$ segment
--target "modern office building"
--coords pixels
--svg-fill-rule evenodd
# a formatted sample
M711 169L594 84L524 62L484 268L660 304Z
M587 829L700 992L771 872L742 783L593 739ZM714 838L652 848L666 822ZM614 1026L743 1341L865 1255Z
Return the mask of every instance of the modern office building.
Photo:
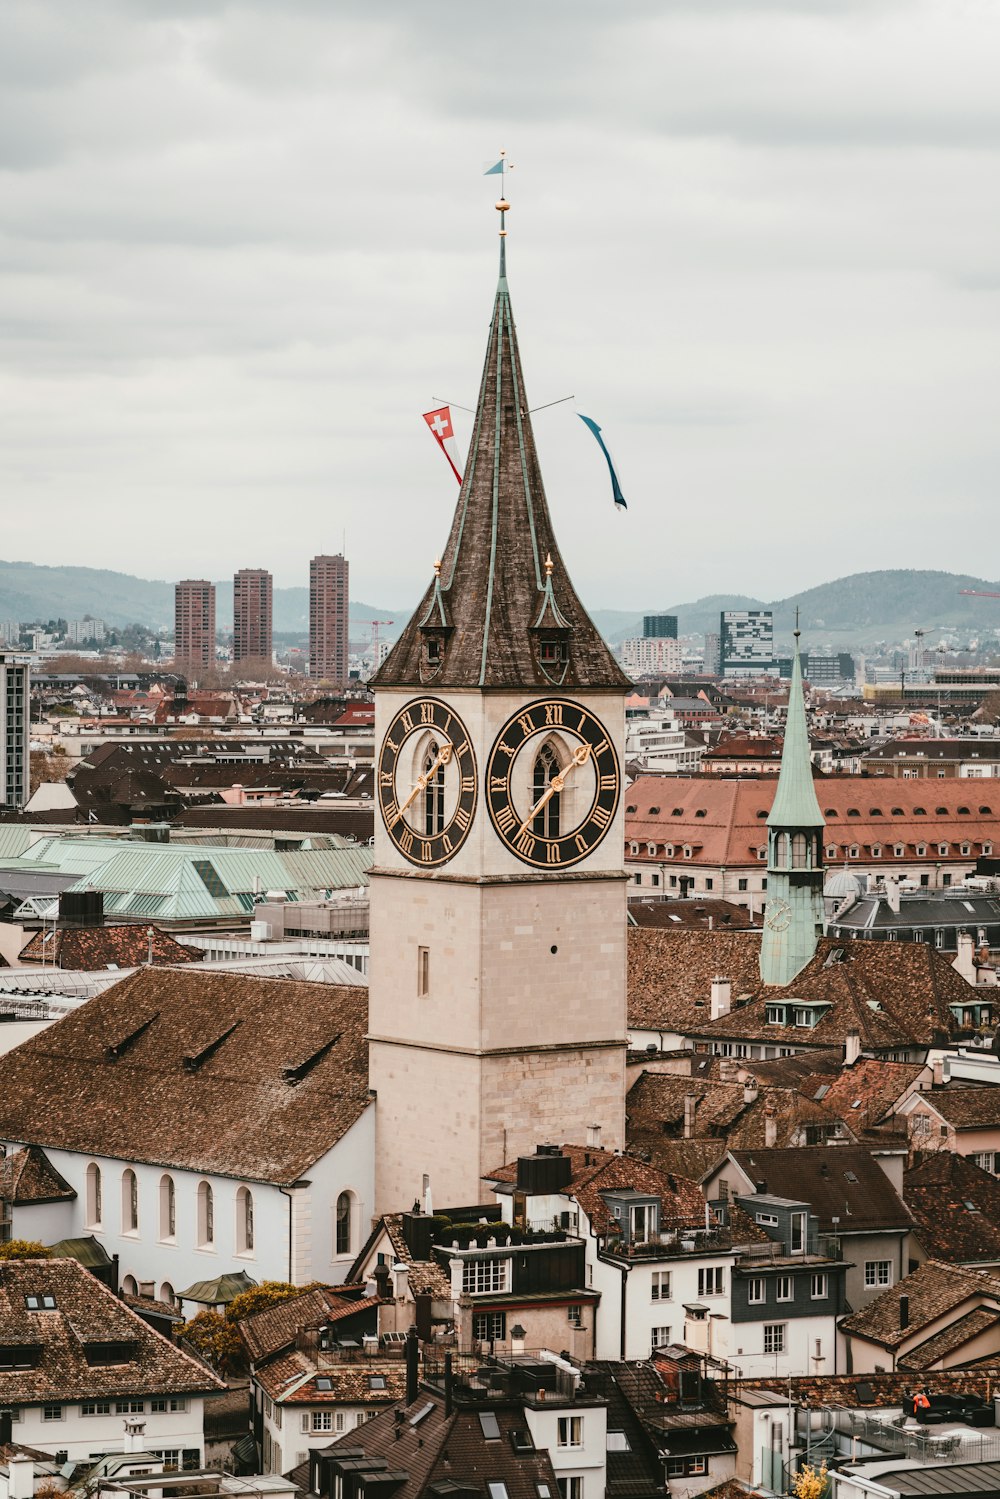
M774 655L773 630L773 613L769 610L736 610L720 612L720 667L722 675L763 675L774 674L778 671Z
M183 580L175 586L175 642L174 659L176 668L180 671L196 674L209 668L215 661L216 617L214 584L206 580Z
M643 638L659 638L676 640L678 636L678 616L667 614L644 615L643 624Z
M650 674L680 674L683 662L680 644L676 639L664 636L645 636L626 639L622 645L622 666L633 679Z
M349 565L343 554L315 556L310 563L310 629L309 674L315 678L326 678L337 683L345 683L348 679L349 591Z
M0 727L3 737L3 752L0 758L0 804L8 808L21 809L29 797L29 718L30 706L28 665L8 654L0 653Z
M244 568L235 573L233 604L233 663L261 659L270 662L272 655L273 578L267 570Z

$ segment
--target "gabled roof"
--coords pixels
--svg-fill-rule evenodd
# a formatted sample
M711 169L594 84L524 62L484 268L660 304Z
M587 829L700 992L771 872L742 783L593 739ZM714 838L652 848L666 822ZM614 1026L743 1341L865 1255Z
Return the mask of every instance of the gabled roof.
M809 1203L820 1222L820 1231L829 1234L836 1229L841 1235L882 1230L907 1230L913 1225L909 1214L882 1168L865 1148L851 1145L838 1145L730 1151L730 1156L751 1182L766 1184L760 1190L779 1193L785 1198ZM833 1223L833 1217L839 1217L839 1226Z
M948 1150L929 1153L918 1163L905 1172L903 1197L916 1225L915 1230L926 1254L933 1259L966 1264L1000 1262L1000 1180L957 1153Z
M48 1203L76 1199L77 1193L53 1166L41 1149L36 1146L29 1146L0 1159L0 1198L13 1205Z
M948 1123L958 1130L989 1128L1000 1126L1000 1088L992 1085L970 1086L957 1086L953 1084L929 1091L921 1095L921 1099L927 1103Z
M559 551L548 510L532 428L505 271L502 263L470 448L452 526L439 571L374 679L374 686L526 688L606 688L624 693L629 683L575 593ZM548 605L544 624L562 621L554 627L567 634L568 666L542 670L533 637L543 606ZM442 665L429 675L423 656L422 620L429 626L442 615L437 582L450 635L444 645ZM546 590L546 559L551 559L551 590Z
M661 1198L661 1224L663 1229L688 1227L704 1228L706 1220L706 1202L696 1183L670 1174L637 1159L597 1149L567 1144L562 1147L562 1153L570 1157L572 1164L572 1180L561 1190L561 1195L574 1198L586 1213L594 1230L602 1234L614 1227L615 1221L601 1194L624 1190L632 1190ZM491 1172L483 1179L493 1182L515 1182L517 1178L516 1160Z
M95 971L111 967L132 968L146 963L152 954L153 963L183 964L194 960L195 955L190 949L157 928L135 923L117 925L56 929L54 946L44 941L52 932L37 931L19 953L20 961L45 961L65 969Z
M980 1270L973 1270L935 1260L928 1260L916 1270L860 1310L845 1318L840 1325L845 1332L863 1337L888 1349L896 1349L911 1341L922 1328L930 1326L940 1318L968 1303L969 1309L984 1302L995 1310L1000 1302L1000 1276ZM900 1297L903 1293L909 1298L907 1327L900 1328Z
M855 1132L876 1125L893 1112L899 1101L912 1091L921 1077L927 1070L923 1063L902 1063L876 1058L863 1057L832 1077L826 1074L816 1074L804 1080L800 1086L804 1095L822 1102L824 1108L846 1121Z
M265 979L231 973L154 967L141 969L6 1055L0 1097L0 1138L265 1182L293 1183L338 1141L369 1105L366 1033L367 989Z
M0 1343L38 1349L35 1367L0 1371L0 1405L108 1398L117 1395L192 1394L225 1388L222 1382L204 1366L174 1346L127 1307L122 1301L73 1259L6 1260L0 1280ZM121 1361L113 1363L88 1363L85 1349L92 1344L120 1345ZM27 1297L50 1298L55 1306L40 1310L29 1310Z
M713 976L729 977L734 999L745 993L755 993L760 987L759 969L760 931L676 930L630 928L627 935L628 1024L633 1028L685 1032L710 1020L709 1001Z
M373 1310L381 1303L375 1297L349 1298L328 1287L316 1286L295 1297L288 1297L240 1321L239 1330L251 1359L256 1362L293 1347L300 1332L305 1328L334 1322Z

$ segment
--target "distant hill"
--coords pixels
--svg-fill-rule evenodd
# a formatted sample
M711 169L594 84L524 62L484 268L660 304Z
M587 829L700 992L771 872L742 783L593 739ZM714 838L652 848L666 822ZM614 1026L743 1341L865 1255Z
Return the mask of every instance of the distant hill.
M917 625L928 631L928 644L932 644L935 630L947 627L993 633L1000 627L1000 600L962 597L959 590L966 588L1000 592L1000 583L968 575L958 575L940 571L899 569L858 573L773 602L736 594L709 595L694 601L664 606L657 601L640 610L596 610L593 616L598 627L612 644L641 631L644 612L677 613L682 635L717 631L721 609L769 608L774 611L778 642L788 645L796 606L800 609L804 644L847 648L907 638ZM88 613L118 627L134 623L165 630L173 626L173 583L101 569L0 561L0 620L80 619ZM306 634L308 627L308 590L304 587L274 589L274 630ZM383 626L383 638L395 639L415 605L394 608L351 600L352 639L367 639L370 620L394 620L393 626ZM221 629L232 625L232 578L217 582L217 620Z

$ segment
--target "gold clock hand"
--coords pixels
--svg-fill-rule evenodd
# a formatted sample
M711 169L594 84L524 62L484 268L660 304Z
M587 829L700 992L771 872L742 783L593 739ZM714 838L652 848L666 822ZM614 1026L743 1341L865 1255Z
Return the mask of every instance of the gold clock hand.
M520 837L540 811L544 808L552 797L563 790L567 779L571 772L585 763L590 753L590 744L581 744L574 751L565 769L552 777L545 792L531 810L525 820L520 826L515 837Z
M440 749L435 760L429 769L417 778L417 782L409 795L389 824L390 830L397 823L416 798L427 786L439 767L450 762L453 749L453 745L446 742Z

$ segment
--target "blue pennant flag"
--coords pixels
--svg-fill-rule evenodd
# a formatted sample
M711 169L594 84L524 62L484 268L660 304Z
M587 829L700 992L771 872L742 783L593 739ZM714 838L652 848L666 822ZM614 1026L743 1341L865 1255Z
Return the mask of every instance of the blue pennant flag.
M609 450L601 434L602 430L600 426L590 418L581 414L577 413L581 420L593 434L604 455L610 473L614 503L618 508L627 509L627 503L622 493L613 460Z
M504 166L504 161L502 158L495 165L488 166L483 175L493 175L497 174L502 175Z

